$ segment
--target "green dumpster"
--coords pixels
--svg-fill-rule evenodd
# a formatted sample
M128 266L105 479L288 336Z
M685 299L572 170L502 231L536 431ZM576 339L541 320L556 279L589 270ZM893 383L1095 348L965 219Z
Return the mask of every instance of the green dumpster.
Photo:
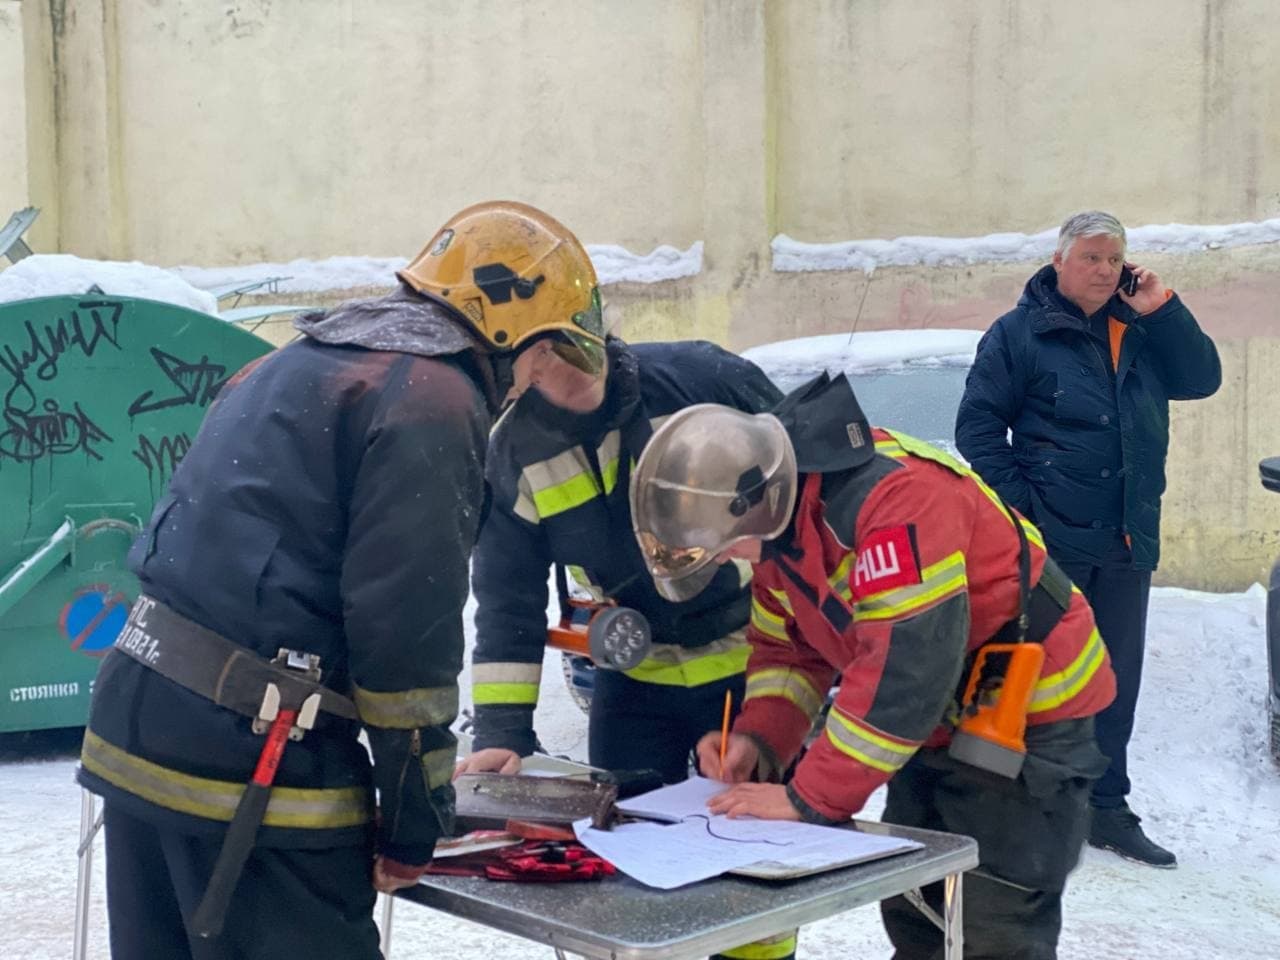
M126 553L194 437L208 406L225 380L241 366L272 349L269 343L210 315L151 300L90 295L51 297L0 304L0 732L83 725L97 667L122 626L139 586L125 566Z

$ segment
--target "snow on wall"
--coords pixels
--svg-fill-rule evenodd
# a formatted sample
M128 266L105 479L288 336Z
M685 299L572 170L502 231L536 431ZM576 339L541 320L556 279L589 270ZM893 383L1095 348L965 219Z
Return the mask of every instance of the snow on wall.
M883 266L940 266L995 262L1046 261L1052 256L1059 231L1056 227L1035 234L997 233L981 237L956 238L921 236L905 236L889 240L873 239L826 243L805 243L781 233L772 240L773 269L782 272L861 270L868 274ZM1126 230L1129 250L1165 253L1186 253L1213 249L1280 242L1280 217L1264 221L1221 225L1193 225L1173 224L1140 226Z
M812 374L823 365L828 370L855 373L900 369L907 366L971 366L983 330L908 330L829 334L769 343L746 350L742 355L775 374L802 373Z
M215 297L165 269L137 262L89 260L66 254L38 254L27 257L0 272L0 303L62 295L82 295L95 285L107 295L150 299L169 303L217 316L218 311Z
M211 287L234 282L252 282L274 277L288 277L277 286L282 293L349 289L364 286L385 287L394 286L394 273L407 265L408 259L352 256L336 256L320 260L297 259L284 263L262 263L239 266L215 267L182 266L174 268L175 275L198 287ZM602 285L621 282L650 283L696 275L701 271L703 244L699 240L683 251L668 245L660 245L647 255L636 255L617 245L586 245Z

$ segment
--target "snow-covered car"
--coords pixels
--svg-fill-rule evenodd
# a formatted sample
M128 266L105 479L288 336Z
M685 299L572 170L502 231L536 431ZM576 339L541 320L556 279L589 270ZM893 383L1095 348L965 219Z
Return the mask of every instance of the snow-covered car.
M1270 719L1270 749L1273 757L1280 761L1280 560L1278 558L1271 571L1267 599L1267 612L1266 621L1269 679L1267 703ZM1263 487L1274 492L1280 492L1280 456L1263 460L1259 465Z

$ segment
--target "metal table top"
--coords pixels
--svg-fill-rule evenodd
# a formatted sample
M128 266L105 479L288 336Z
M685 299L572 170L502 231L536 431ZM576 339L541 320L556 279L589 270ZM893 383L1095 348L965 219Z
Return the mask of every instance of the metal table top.
M397 892L399 897L566 951L601 960L658 960L704 956L858 907L888 898L978 865L977 842L965 836L873 823L859 823L870 832L884 832L924 843L923 849L789 881L760 880L723 876L672 891L655 890L621 875L596 882L553 884L491 882L483 879L427 875L417 886Z

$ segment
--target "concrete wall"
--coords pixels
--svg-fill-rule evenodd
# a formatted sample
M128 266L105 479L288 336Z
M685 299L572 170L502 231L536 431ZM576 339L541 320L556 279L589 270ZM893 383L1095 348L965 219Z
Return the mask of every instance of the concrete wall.
M813 242L923 235L971 237L998 231L1039 232L1084 206L1111 209L1127 223L1228 223L1280 217L1280 6L1272 0L1009 0L967 4L914 0L256 0L0 0L0 216L30 201L43 209L30 238L35 248L169 265L219 265L338 255L411 256L449 213L477 199L511 196L548 208L591 243L619 243L640 254L660 243L706 245L702 273L677 281L609 285L605 296L622 332L633 339L703 336L740 348L775 339L853 328L985 326L1014 302L1034 262L791 274L773 271L769 243L778 233ZM1177 288L1222 347L1230 381L1216 399L1175 409L1164 577L1202 586L1236 586L1260 577L1277 544L1243 532L1280 530L1280 499L1257 488L1255 459L1280 449L1272 373L1280 359L1280 243L1143 258ZM352 292L330 290L311 299L329 303Z
M11 210L26 206L28 194L27 164L26 103L24 95L25 57L21 10L19 0L0 0L0 227L5 222Z

